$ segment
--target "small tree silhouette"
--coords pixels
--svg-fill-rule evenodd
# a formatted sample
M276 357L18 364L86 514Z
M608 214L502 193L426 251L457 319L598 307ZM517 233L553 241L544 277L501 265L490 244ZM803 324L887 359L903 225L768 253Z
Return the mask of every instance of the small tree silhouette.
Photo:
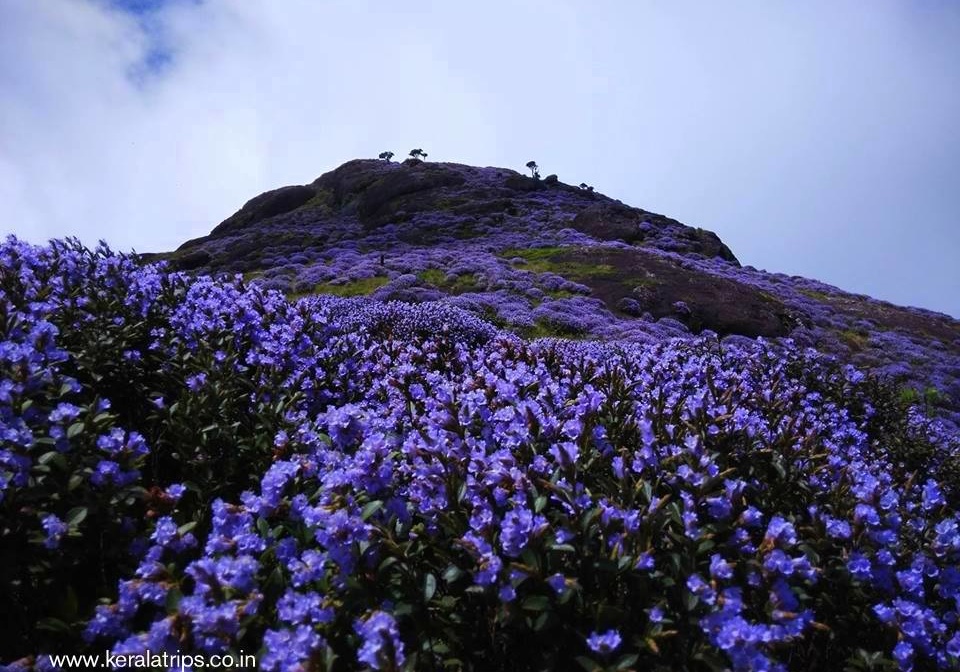
M531 170L532 177L535 179L539 179L540 177L538 166L535 161L531 161L527 162L526 167Z
M394 153L389 151L386 151L379 154L378 158L387 161L385 162L390 162L394 155Z
M589 192L593 192L594 191L594 187L582 182L578 185L579 187L580 188Z
M421 149L417 148L410 151L409 156L413 158L427 159L427 154Z

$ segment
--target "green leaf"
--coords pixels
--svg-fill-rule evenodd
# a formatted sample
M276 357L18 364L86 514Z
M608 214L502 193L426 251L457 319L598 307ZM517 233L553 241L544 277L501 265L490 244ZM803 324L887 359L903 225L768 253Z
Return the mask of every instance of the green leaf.
M369 502L363 507L361 515L362 520L366 521L374 514L382 508L384 503L380 500L376 500Z
M280 567L275 567L268 577L267 579L266 586L268 592L273 591L278 591L284 586L284 580L283 573Z
M52 463L59 468L65 467L66 463L65 457L60 453L56 451L49 451L40 456L37 460L39 464L45 464Z
M65 521L68 526L72 528L77 526L87 517L88 511L87 507L75 507L67 513Z
M548 597L541 595L536 595L528 597L523 603L521 607L525 610L530 611L542 611L550 608L551 601Z
M186 534L190 532L197 527L197 521L192 521L182 525L178 528L178 532L181 536Z
M74 438L84 431L84 423L80 422L75 423L71 424L67 431L67 438L70 439Z
M714 672L724 672L729 668L725 661L719 656L715 654L707 652L701 652L694 655L693 659L703 663L711 670Z
M382 572L384 570L388 568L400 560L395 556L388 556L382 561L378 567L378 570Z
M546 505L548 501L548 497L544 495L540 495L535 499L534 504L534 513L540 513Z
M537 617L533 623L532 628L533 631L538 632L544 630L546 626L551 615L551 612L545 611Z
M602 666L591 658L584 656L577 656L576 661L588 672L598 672L602 671Z
M640 655L636 654L628 654L621 657L617 662L615 668L618 670L625 670L633 666L637 661Z
M270 526L266 519L262 518L258 518L256 524L257 529L259 534L262 538L266 539L270 538L271 534Z
M521 553L521 559L526 565L538 571L540 570L541 565L539 555L530 549L528 548Z
M70 634L70 629L68 625L61 620L56 618L48 617L39 620L36 624L36 629L66 635Z
M429 602L435 594L437 586L437 581L435 575L431 573L426 573L424 580L424 597L425 601Z
M166 600L166 607L169 614L177 611L182 598L182 594L179 589L173 588L167 593Z
M442 576L443 580L448 584L452 584L462 577L465 573L464 571L455 565L452 564L447 567Z

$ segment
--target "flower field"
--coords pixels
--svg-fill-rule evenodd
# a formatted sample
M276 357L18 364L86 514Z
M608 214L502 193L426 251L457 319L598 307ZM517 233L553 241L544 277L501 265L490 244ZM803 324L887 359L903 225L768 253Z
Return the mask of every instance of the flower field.
M416 304L316 295L290 300L283 292L233 279L196 278L68 240L37 248L11 238L0 246L0 602L0 660L12 670L50 669L44 654L69 651L255 653L266 670L960 670L960 440L953 425L930 418L885 377L869 375L792 341L700 336L610 341L523 338L445 301Z

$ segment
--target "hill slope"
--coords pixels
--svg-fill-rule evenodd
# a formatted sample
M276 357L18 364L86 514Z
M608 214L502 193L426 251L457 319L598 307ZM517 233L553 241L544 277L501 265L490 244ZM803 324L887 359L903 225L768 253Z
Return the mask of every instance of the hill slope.
M403 164L354 159L307 185L283 187L257 196L202 238L187 242L168 257L177 268L207 273L236 273L292 296L331 294L413 302L437 301L461 307L524 337L553 336L648 342L710 331L727 338L790 338L802 346L811 346L855 364L897 378L908 395L957 422L960 405L960 322L944 314L892 305L808 279L742 267L734 254L714 233L621 203L589 189L564 184L552 176L540 181L508 169L408 160Z

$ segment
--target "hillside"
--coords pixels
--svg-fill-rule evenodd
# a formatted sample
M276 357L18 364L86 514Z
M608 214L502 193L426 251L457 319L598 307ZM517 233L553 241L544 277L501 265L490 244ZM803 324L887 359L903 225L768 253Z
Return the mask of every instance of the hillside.
M485 168L410 159L401 163L354 159L307 185L283 187L257 196L202 238L187 242L175 252L158 256L189 272L235 274L294 298L318 294L414 302L439 302L466 309L498 326L526 337L554 336L648 343L711 332L731 342L741 338L791 339L799 347L809 346L896 381L906 398L955 423L960 422L960 321L932 311L897 306L809 279L742 267L733 252L714 233L618 202L589 188L568 185L551 176L539 180L504 168Z
M13 671L104 667L103 652L125 657L114 666L166 669L224 667L282 672L369 670L749 672L958 670L960 662L960 432L930 415L955 413L956 322L942 315L887 305L805 280L744 269L716 236L549 179L538 181L504 170L438 164L356 161L301 187L288 187L256 198L203 239L190 242L161 264L68 240L35 247L11 237L0 244L0 627L0 661ZM892 375L866 375L849 361Z

